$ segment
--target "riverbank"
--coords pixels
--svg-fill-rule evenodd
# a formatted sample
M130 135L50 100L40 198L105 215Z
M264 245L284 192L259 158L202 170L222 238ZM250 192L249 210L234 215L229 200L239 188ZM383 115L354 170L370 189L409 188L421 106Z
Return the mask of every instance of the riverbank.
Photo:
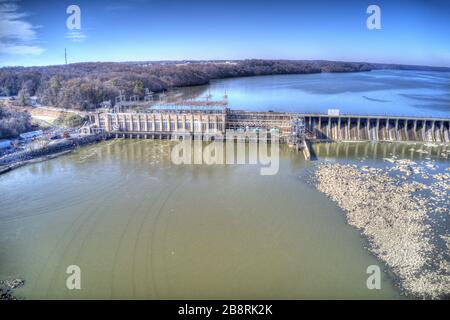
M38 162L49 160L72 152L75 148L104 140L106 138L101 135L90 135L88 136L74 137L62 140L38 149L21 151L6 155L0 158L0 175L25 165Z
M370 251L390 268L407 294L420 298L448 298L450 294L450 214L449 209L450 171L449 167L442 173L433 173L437 165L431 161L419 163L409 160L393 158L385 159L386 167L371 167L353 164L327 163L319 164L315 173L315 182L317 189L325 194L345 211L348 223L356 228L367 238Z
M0 280L0 300L15 300L20 299L14 295L14 290L21 287L25 284L25 280L18 278L10 280Z

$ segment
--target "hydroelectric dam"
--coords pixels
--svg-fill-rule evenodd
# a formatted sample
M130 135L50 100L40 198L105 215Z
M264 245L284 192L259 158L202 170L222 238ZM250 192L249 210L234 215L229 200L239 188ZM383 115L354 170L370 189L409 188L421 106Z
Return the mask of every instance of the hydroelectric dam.
M390 116L372 116L337 114L314 114L279 112L253 112L229 109L223 106L184 107L167 105L149 109L145 112L115 112L110 110L97 112L89 114L89 121L80 129L86 133L102 133L119 137L168 139L176 135L183 133L199 136L203 139L207 140L220 134L224 136L226 132L250 132L255 133L259 136L269 137L276 132L281 142L303 147L306 141L344 141L348 142L357 141L380 141L405 142L450 143L450 118Z

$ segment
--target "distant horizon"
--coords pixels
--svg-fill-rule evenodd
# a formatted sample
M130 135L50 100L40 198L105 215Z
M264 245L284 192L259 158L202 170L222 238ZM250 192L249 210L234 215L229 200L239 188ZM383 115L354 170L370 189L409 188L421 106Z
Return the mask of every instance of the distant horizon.
M253 59L272 60L373 61L378 64L394 64L436 67L450 67L450 42L447 34L450 29L450 2L442 0L433 0L425 2L420 0L398 1L378 0L375 4L380 8L380 29L370 29L367 24L371 13L368 2L356 0L335 1L269 0L260 1L244 0L151 0L106 1L98 0L45 0L41 1L21 0L0 0L0 66L48 66L65 64L64 48L68 48L68 63L110 62L183 61L188 57L193 61L241 60ZM79 19L72 18L79 8Z
M95 61L94 60L88 61L71 62L59 64L37 65L31 65L27 66L23 65L16 65L0 66L0 68L32 68L49 67L70 65L83 64L108 63L126 64L127 63L133 64L146 63L156 63L154 64L169 62L175 63L178 62L191 62L195 63L206 62L233 62L253 60L260 61L303 61L312 62L316 61L346 63L357 63L373 65L386 65L393 66L412 67L444 69L447 69L442 72L450 71L450 66L416 64L412 64L385 62L374 62L359 60L352 61L346 60L318 59L299 59L255 58L244 58L240 59L180 59L172 60L168 59L164 60L133 60L111 61L105 61L101 60Z

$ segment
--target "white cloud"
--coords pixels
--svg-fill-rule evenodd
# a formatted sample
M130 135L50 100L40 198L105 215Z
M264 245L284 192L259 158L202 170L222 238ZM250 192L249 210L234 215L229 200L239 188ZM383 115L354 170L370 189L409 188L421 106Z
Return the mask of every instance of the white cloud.
M38 46L34 43L37 39L37 32L36 29L40 28L25 20L29 15L25 12L21 12L19 6L16 1L10 0L0 0L0 53L15 55L38 55L45 51L45 49Z
M29 45L11 45L0 43L0 53L14 55L39 55L45 51L45 49L37 46Z

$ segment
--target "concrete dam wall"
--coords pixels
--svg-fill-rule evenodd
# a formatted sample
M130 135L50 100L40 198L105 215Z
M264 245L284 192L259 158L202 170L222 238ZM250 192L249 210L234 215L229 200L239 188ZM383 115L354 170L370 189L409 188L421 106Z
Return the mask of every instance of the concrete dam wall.
M202 134L206 136L218 133L224 133L229 130L241 130L245 131L258 130L270 131L276 129L283 142L292 142L294 134L296 140L327 141L415 141L441 143L450 143L450 118L432 118L381 116L335 115L315 114L306 114L279 112L250 112L223 108L212 110L153 110L147 113L95 113L90 115L89 129L120 135L128 134L140 136L145 135L169 136L181 131Z

